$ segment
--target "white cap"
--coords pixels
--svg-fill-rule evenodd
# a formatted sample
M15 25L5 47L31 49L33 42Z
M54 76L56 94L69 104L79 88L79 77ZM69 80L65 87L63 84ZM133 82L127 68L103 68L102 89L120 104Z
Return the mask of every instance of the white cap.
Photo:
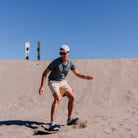
M69 46L67 45L62 45L60 48L60 52L70 51Z

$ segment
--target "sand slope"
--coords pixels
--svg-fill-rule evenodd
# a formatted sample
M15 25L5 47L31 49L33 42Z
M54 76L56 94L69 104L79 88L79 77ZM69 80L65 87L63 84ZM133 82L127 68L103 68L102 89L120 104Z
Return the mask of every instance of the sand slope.
M1 92L0 101L0 138L31 138L56 137L63 138L61 137L96 138L137 138L138 134L138 58L134 59L105 59L83 60L73 60L76 65L78 70L82 73L94 76L94 80L90 81L80 79L74 76L72 72L70 72L67 79L69 83L72 87L76 96L76 102L74 112L74 117L79 117L82 121L79 126L74 127L70 126L71 127L66 126L67 112L67 98L63 98L59 106L58 112L56 118L57 123L64 126L62 126L63 131L55 134L46 136L42 135L34 135L34 132L37 127L42 124L48 126L50 118L50 110L53 98L46 82L45 91L43 96L39 96L38 92L40 84L41 78L42 73L47 66L51 61L35 61L13 60L0 60L0 94Z

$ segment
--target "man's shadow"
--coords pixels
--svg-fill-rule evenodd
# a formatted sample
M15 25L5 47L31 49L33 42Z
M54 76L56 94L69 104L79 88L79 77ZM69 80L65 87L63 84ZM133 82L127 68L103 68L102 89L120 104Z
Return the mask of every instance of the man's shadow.
M49 125L49 123L46 123L34 121L29 121L15 120L9 120L5 121L0 121L0 127L4 125L8 126L15 125L20 126L24 126L35 130L35 129L39 128L40 125ZM35 131L37 132L35 132L34 130L34 135L44 135L48 133L42 132L37 131L39 132ZM65 126L63 125L58 125L61 126Z
M0 126L6 125L7 126L15 125L20 126L25 126L32 129L36 129L40 126L38 125L49 125L49 123L46 123L34 121L29 121L15 120L9 120L5 121L0 121Z

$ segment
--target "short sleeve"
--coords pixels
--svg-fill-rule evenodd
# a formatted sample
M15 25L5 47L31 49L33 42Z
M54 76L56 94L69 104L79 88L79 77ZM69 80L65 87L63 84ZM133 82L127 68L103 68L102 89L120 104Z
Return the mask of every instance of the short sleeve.
M76 70L75 64L71 61L70 62L71 68L69 69L73 70Z
M52 71L54 69L55 65L55 61L52 61L48 66L47 68Z

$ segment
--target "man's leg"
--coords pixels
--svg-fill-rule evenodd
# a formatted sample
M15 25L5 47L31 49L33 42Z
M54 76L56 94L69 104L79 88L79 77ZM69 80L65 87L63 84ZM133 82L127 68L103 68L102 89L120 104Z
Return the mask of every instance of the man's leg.
M65 96L67 96L69 100L68 103L68 119L72 120L73 117L72 116L75 102L75 97L74 93L70 90L71 91L67 91L65 94Z
M51 122L55 122L55 117L57 112L58 106L61 100L61 96L60 92L57 92L53 94L54 100L54 101L51 108Z

